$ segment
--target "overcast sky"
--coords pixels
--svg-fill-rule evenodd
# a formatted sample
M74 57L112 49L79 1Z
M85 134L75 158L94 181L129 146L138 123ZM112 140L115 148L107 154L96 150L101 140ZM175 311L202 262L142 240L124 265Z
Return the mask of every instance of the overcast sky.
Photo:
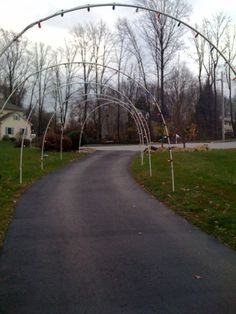
M89 3L91 4L106 3L114 2L107 0L23 0L1 0L0 11L0 27L9 30L14 30L15 32L19 32L27 25L36 20L56 12L62 9L67 9ZM43 24L41 29L35 27L26 34L32 40L45 41L53 45L63 43L64 39L73 26L80 22L85 22L89 20L100 19L102 18L109 23L112 23L119 16L132 17L135 13L134 9L118 8L114 11L109 8L96 8L89 13L86 11L79 11L65 15L63 18L58 17L48 22ZM196 21L200 21L204 17L208 17L221 10L228 14L236 24L236 0L187 0L192 6L193 10L193 14L189 23L193 25ZM115 2L124 3L128 3L132 4L134 0L121 0Z

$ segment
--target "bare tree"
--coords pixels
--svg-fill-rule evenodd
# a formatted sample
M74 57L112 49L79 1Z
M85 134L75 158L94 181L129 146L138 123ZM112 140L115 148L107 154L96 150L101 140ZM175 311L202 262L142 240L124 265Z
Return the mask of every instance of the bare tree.
M232 25L230 22L227 26L225 34L225 43L226 47L225 52L226 57L231 64L235 63L236 57L236 25ZM230 114L231 122L233 129L234 137L236 137L236 112L234 112L233 102L232 97L232 74L230 69L228 65L226 65L226 76L229 92L229 98Z
M107 70L106 66L108 66L111 60L111 55L113 47L112 34L105 22L101 21L95 24L93 23L89 23L88 31L90 32L92 39L92 59L95 64L95 92L97 95L101 95L104 93L104 89L103 84L106 84L106 79L105 74ZM98 138L100 142L102 138L102 109L103 108L99 107L98 112L98 119L97 123L98 133ZM99 98L97 101L97 105L99 105ZM102 66L97 65L101 64Z
M32 58L31 67L31 72L38 72L32 79L31 101L33 100L33 98L37 101L38 107L38 119L37 132L38 136L41 136L43 131L43 113L45 108L45 104L46 100L48 87L50 86L52 76L52 72L50 69L46 69L51 64L51 46L46 46L42 43L36 43L33 47L31 54L31 60ZM44 69L46 70L42 71Z
M74 46L77 52L77 54L83 64L82 69L83 67L83 75L82 73L84 84L84 98L85 102L84 109L83 120L86 120L87 115L88 105L87 101L88 99L89 85L89 81L91 76L92 70L92 65L85 63L88 62L92 62L93 58L92 49L92 41L91 34L88 30L87 25L83 25L79 24L73 29L72 33L74 38Z
M122 28L122 23L120 19L119 18L116 24L116 32L114 37L115 41L114 54L114 61L118 70L117 77L117 86L118 92L121 92L121 87L122 81L121 83L122 76L120 72L121 70L127 71L128 61L130 57L130 53L128 48L129 44L127 40L127 36L125 31L123 27ZM117 106L117 137L118 143L120 140L120 113L121 109L120 106ZM119 94L117 97L120 98Z
M174 134L177 134L181 136L184 145L191 132L191 131L194 126L194 120L195 106L197 101L198 95L198 90L196 87L196 81L193 75L190 71L185 64L180 64L178 61L178 66L174 67L170 78L166 83L168 99L169 108L168 108L171 115L171 124Z
M87 23L85 26L79 25L76 26L73 31L74 39L74 44L77 49L77 55L82 62L84 87L83 90L85 104L84 107L84 121L86 120L89 103L88 98L89 93L94 93L97 95L104 93L102 84L105 84L107 80L106 75L107 70L106 66L110 63L112 50L113 48L112 35L105 22L101 21L97 23ZM101 141L102 131L102 110L100 107L98 111L94 113L94 119L98 132L98 137ZM91 81L94 77L95 84L92 84ZM99 100L97 100L98 105Z
M200 104L200 106L208 117L206 117L208 123L208 135L215 138L220 135L220 121L219 119L221 112L218 102L218 88L217 90L218 83L219 69L222 71L223 62L217 50L215 49L199 36L195 34L194 41L197 54L196 60L198 64L199 98L200 100L204 100L205 106L206 104L208 108L207 112ZM227 49L226 39L225 38L230 21L230 18L226 16L223 12L219 12L210 19L204 19L201 25L196 25L196 28L200 30L222 53L225 53ZM204 81L204 91L203 88L203 79ZM208 87L208 92L205 91ZM198 114L199 110L197 110Z
M197 62L198 66L198 76L199 90L200 95L202 91L202 78L204 69L204 65L206 49L206 43L205 39L200 36L197 35L199 34L194 34L194 36L190 38L193 39L193 42L196 49L196 58L194 58L194 61ZM195 24L195 28L204 33L204 30L200 28L201 27L197 24Z
M211 20L205 19L204 21L206 34L209 40L220 50L224 53L226 48L225 41L224 43L223 38L230 20L230 18L226 16L223 12L219 12L213 16ZM214 137L217 137L219 134L218 130L219 120L219 111L217 99L217 75L218 77L217 69L220 59L220 55L216 50L209 46L209 54L210 58L208 60L208 69L206 65L205 67L208 77L209 82L211 82L213 88L214 96L213 124L212 124Z
M163 114L167 114L167 109L165 103L164 90L165 76L168 65L175 55L175 53L181 49L183 45L181 38L184 32L182 25L171 19L163 15L150 12L145 13L141 21L141 31L144 39L147 43L155 68L158 93L160 89L160 96L159 100ZM166 13L180 19L186 18L189 16L191 9L189 5L183 0L151 0L139 0L138 3L141 3L159 12Z
M121 31L126 34L128 42L129 42L129 52L132 54L137 65L138 71L139 76L138 79L144 86L148 91L149 86L148 83L147 67L145 66L147 62L146 60L146 56L143 47L143 42L140 41L140 37L136 31L135 31L133 26L129 23L127 19L123 19L119 21L120 32ZM149 119L149 127L151 127L151 107L150 103L149 94L145 93L143 100L144 104L143 105L143 109L148 113Z
M53 71L54 73L54 83L56 88L53 94L55 100L55 104L54 109L57 110L59 104L60 118L59 116L61 128L64 129L66 122L69 106L69 102L74 92L74 84L78 78L78 68L74 63L77 53L77 48L70 43L66 41L64 48L61 48L54 52L54 64L59 64L63 62L66 63L64 67L55 67Z
M0 60L0 73L2 89L6 99L15 89L15 92L11 98L11 102L17 105L21 106L22 102L25 92L25 85L21 84L19 88L16 89L18 85L23 82L28 72L29 68L29 57L27 47L28 43L25 38L21 38L21 40L16 40L4 53ZM15 33L13 32L0 29L0 46L5 46L15 37Z

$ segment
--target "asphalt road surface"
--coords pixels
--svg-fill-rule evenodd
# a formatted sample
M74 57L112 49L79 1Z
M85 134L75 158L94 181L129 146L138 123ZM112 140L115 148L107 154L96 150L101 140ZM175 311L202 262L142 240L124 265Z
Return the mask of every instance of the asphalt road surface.
M74 162L40 180L24 193L17 205L13 221L10 226L0 260L0 313L25 314L95 313L108 314L124 313L141 314L155 313L192 314L221 314L236 313L236 253L220 244L191 225L158 202L136 184L128 173L128 165L135 152L104 152L100 151Z

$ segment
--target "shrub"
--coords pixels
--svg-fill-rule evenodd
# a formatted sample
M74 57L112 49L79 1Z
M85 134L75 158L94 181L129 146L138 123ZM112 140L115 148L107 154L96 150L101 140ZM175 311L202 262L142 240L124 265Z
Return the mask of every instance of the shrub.
M60 140L60 139L59 135L58 135L52 131L49 131L46 136L44 144L44 150L56 150L57 148L58 143ZM42 146L42 138L41 141L41 145L39 146Z
M63 136L62 147L63 151L68 151L72 150L72 146L73 144L71 139L66 135ZM60 135L56 135L58 136L57 141L56 148L59 152L60 150Z
M45 151L50 150L55 150L60 151L60 141L61 137L60 134L57 134L52 131L49 131L45 138L44 149ZM72 140L66 135L65 134L63 138L62 145L63 151L70 151L72 148ZM42 139L41 137L40 146L42 146Z
M79 130L74 130L72 131L71 131L67 134L70 139L71 139L72 143L72 149L76 149L74 150L78 149L79 144L80 132ZM83 140L82 138L82 143L81 143L83 146Z

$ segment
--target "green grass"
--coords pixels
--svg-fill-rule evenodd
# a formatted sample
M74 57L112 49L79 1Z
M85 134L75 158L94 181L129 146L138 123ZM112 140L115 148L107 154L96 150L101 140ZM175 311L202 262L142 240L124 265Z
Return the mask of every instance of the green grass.
M236 149L229 150L214 150L203 152L174 152L176 188L175 194L171 190L171 177L168 152L160 152L152 154L153 166L153 177L149 177L147 166L141 167L139 158L136 158L131 165L131 170L134 177L145 189L149 191L158 199L163 202L191 222L199 227L203 230L219 239L220 241L236 250Z
M11 219L16 201L22 192L36 180L42 176L59 167L75 159L77 159L82 155L75 152L64 152L62 162L60 159L59 153L55 152L49 152L44 164L45 166L43 172L40 167L40 150L37 148L24 148L23 179L23 184L19 185L19 163L20 149L13 147L13 144L9 142L0 141L0 249L3 243L4 236Z

